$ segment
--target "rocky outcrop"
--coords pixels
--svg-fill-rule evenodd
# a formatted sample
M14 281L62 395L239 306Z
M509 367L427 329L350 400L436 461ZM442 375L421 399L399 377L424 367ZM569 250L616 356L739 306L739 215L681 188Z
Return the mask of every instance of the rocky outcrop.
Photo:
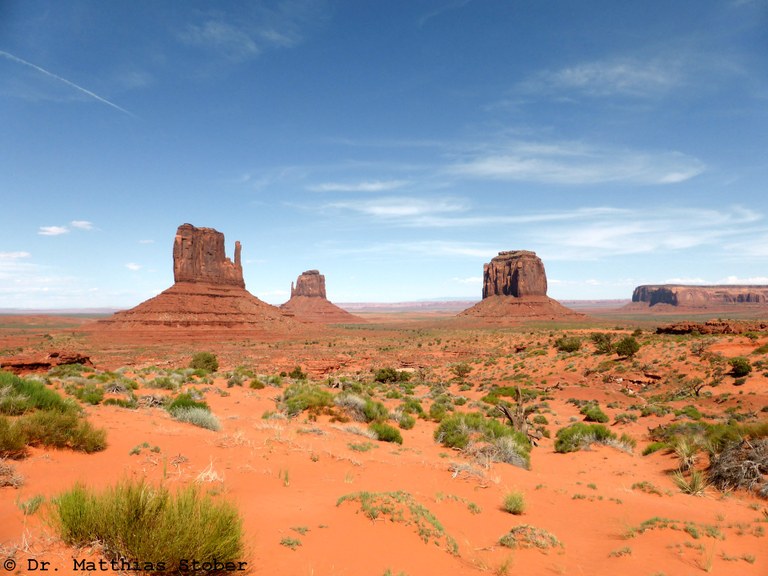
M207 283L217 285L230 285L245 288L241 263L241 246L239 240L235 244L234 263L225 255L224 234L211 228L198 228L190 224L182 224L177 230L174 242L173 253L174 277L175 282Z
M297 279L296 283L291 283L291 298L297 296L314 297L326 299L325 276L320 274L318 270L309 270L302 273Z
M90 357L77 352L61 351L52 351L44 356L38 355L17 356L0 360L0 369L12 372L16 374L24 374L32 372L46 372L51 368L57 366L78 364L86 366L93 366Z
M223 234L211 228L198 228L188 223L178 227L173 246L174 285L156 296L129 310L122 311L99 323L102 329L173 328L236 328L250 330L290 328L295 324L289 314L256 298L245 289L241 263L241 247L239 241L235 245L234 263L225 255Z
M325 276L320 274L319 270L309 270L304 272L298 277L296 282L291 284L291 298L285 303L280 306L281 310L289 313L298 320L306 322L330 324L334 323L361 323L365 320L346 311L327 300L325 282Z
M535 252L520 250L501 252L488 263L484 265L483 300L459 314L460 318L480 318L485 321L498 322L512 322L530 320L557 320L565 318L575 319L586 318L585 315L572 311L546 295L547 289L546 273L541 259L536 256Z
M690 334L694 333L703 334L743 334L749 332L761 332L768 329L768 322L748 322L728 320L711 320L704 323L684 321L657 327L656 334Z
M516 297L531 296L546 296L547 290L547 282L546 275L542 261L531 251L521 250L517 251L502 251L488 263L484 265L483 294L484 299L491 296L512 296Z
M727 285L697 286L668 284L670 285L642 285L635 288L632 298L632 304L644 304L651 307L661 304L679 307L704 308L708 307L739 304L768 304L768 286Z

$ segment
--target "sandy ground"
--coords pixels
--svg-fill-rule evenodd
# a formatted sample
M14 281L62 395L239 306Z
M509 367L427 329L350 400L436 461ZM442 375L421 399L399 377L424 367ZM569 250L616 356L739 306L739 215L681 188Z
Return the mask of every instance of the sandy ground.
M674 415L639 417L636 422L614 424L616 415L680 384L679 377L705 376L710 364L692 353L690 338L639 335L643 346L634 361L617 361L608 372L593 371L609 357L594 354L586 336L594 327L568 328L568 333L586 338L582 350L573 354L558 353L552 343L565 332L560 327L456 328L446 317L385 319L370 315L365 326L313 328L282 338L244 334L175 336L166 332L105 337L86 323L56 319L0 321L0 352L6 356L72 348L90 356L97 370L123 368L129 378L148 366L185 368L195 350L213 350L222 364L211 385L196 385L223 426L216 432L177 422L160 408L130 410L104 405L84 407L91 422L107 430L109 446L102 452L90 454L33 448L25 459L11 462L25 480L20 488L0 487L0 561L14 559L17 574L31 574L30 561L49 561L59 574L72 575L72 558L98 558L98 550L64 547L46 519L47 506L27 517L18 505L40 494L48 500L79 482L98 489L128 478L142 478L174 488L194 483L236 504L245 523L248 567L253 574L316 575L411 575L546 574L643 576L713 574L768 575L768 502L746 492L723 493L709 487L701 497L681 494L670 476L679 464L675 455L661 452L642 457L650 428L681 418ZM274 374L300 366L321 386L344 377L370 383L373 369L388 366L419 373L429 384L417 385L414 394L428 410L431 391L438 382L450 395L468 399L455 410L471 410L492 385L509 386L518 381L541 390L549 388L548 406L543 411L551 437L532 449L531 470L475 460L434 441L435 422L420 418L412 430L402 430L403 445L372 441L349 430L365 424L332 422L329 416L264 419L263 414L276 411L282 388L228 387L224 372L242 364L261 374ZM406 492L438 518L446 534L458 543L458 555L449 551L445 538L424 543L414 525L386 518L368 519L355 501L338 504L340 497L358 492ZM606 445L562 455L552 449L555 431L582 417L573 400L597 400L611 419L611 429L638 440L633 454ZM729 410L766 420L768 378L756 369L742 387L727 375L719 386L705 389L706 396L666 402L675 409L692 404L716 422ZM563 544L551 549L511 549L499 545L499 538L520 523L547 530ZM707 338L706 349L730 357L744 354L754 362L768 356L750 354L768 340L764 333L755 340L740 335ZM507 493L522 492L526 505L523 515L511 515L501 507ZM655 516L677 522L641 533L639 525ZM450 368L460 361L472 367L464 383L457 379ZM285 537L301 541L294 550L280 543ZM376 397L393 410L402 400Z

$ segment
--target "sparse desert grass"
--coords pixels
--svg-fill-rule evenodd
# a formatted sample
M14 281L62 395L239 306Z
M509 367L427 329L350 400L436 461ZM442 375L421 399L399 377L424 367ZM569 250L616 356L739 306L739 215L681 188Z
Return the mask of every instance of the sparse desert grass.
M302 543L300 539L289 537L283 537L280 541L280 545L287 547L295 551L298 547L302 545Z
M345 495L338 499L337 507L346 502L358 502L363 513L372 520L382 517L386 517L395 522L401 522L407 525L415 527L420 538L426 543L433 542L438 545L442 544L446 550L453 554L458 554L458 546L455 540L445 532L444 527L430 511L416 500L410 493L402 491L394 492L358 492Z
M203 562L237 562L243 558L243 535L241 518L234 506L204 494L195 486L189 486L172 495L166 487L155 487L142 481L126 481L98 493L79 485L53 499L52 521L61 538L67 545L82 546L100 542L107 557L152 559L155 563L164 562L166 571L183 572L183 561L193 559Z
M594 443L599 443L606 444L610 441L616 439L616 435L609 430L602 424L586 424L581 422L577 422L559 430L556 435L555 447L555 451L562 453L572 452L587 448Z
M402 444L403 440L402 436L399 430L390 425L383 422L372 422L368 427L376 434L377 440L385 442L392 442Z
M17 501L17 505L24 515L26 516L35 514L40 507L45 501L45 497L39 494L29 499L24 501Z
M96 429L91 424L76 413L71 411L63 412L52 410L42 410L24 416L16 423L21 429L28 444L59 448L67 448L88 453L100 451L106 447L106 431L102 429Z
M208 409L199 407L183 407L169 411L173 418L178 421L192 424L199 427L214 431L218 431L221 427L219 420Z
M532 547L544 550L557 547L562 547L562 543L551 533L544 529L525 524L514 527L506 534L499 539L499 544L509 548L530 548Z
M686 478L682 471L673 471L673 480L675 484L683 493L696 496L703 496L708 483L704 473L697 470L691 470L688 478Z
M517 492L511 492L505 495L503 503L503 509L507 512L514 515L520 515L524 513L526 506L525 497L523 493Z
M301 381L286 388L281 399L281 407L289 417L294 417L304 411L309 411L311 416L326 412L333 406L334 398L330 392L319 387L318 385L309 383L305 381Z
M0 458L0 487L11 487L18 488L23 484L24 478L17 471L15 467L4 458Z

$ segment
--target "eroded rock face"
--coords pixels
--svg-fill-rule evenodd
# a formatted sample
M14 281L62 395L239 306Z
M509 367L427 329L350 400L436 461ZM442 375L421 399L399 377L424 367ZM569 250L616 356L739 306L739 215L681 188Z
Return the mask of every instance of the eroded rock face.
M224 234L212 228L198 228L190 224L182 224L178 229L175 237L173 250L174 280L177 284L184 282L234 286L245 288L241 263L241 246L239 241L235 243L234 263L225 255Z
M632 298L632 303L645 303L651 306L659 304L667 304L672 306L695 307L701 307L736 304L768 304L768 286L748 286L744 285L704 286L674 285L642 285L635 288Z
M536 256L535 252L521 250L517 251L502 251L488 263L484 265L483 298L487 298L491 296L512 296L516 297L531 296L546 296L547 288L546 274L541 259Z
M315 297L327 299L324 275L321 275L318 270L309 270L302 273L297 279L296 283L291 283L291 298L298 296Z

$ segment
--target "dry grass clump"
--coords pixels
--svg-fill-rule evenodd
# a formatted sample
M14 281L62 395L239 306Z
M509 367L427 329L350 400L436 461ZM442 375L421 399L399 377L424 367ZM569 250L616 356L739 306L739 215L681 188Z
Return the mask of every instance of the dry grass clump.
M768 498L768 438L750 441L745 439L728 445L719 453L711 456L708 476L711 483L721 490L742 489L755 490L763 497Z
M529 548L534 547L543 550L558 547L562 547L562 543L552 534L544 529L525 524L514 527L506 534L500 538L499 544L509 548Z
M0 459L0 487L10 487L19 488L23 483L23 477L18 473L13 465L7 463L5 459Z
M165 487L154 487L142 481L127 481L97 494L79 484L53 501L53 522L61 538L67 545L82 546L98 542L103 546L105 554L111 558L151 559L158 571L185 573L184 561L214 562L225 563L241 560L243 553L243 535L242 522L236 508L229 503L217 501L193 485L172 495ZM157 568L162 561L164 568Z

